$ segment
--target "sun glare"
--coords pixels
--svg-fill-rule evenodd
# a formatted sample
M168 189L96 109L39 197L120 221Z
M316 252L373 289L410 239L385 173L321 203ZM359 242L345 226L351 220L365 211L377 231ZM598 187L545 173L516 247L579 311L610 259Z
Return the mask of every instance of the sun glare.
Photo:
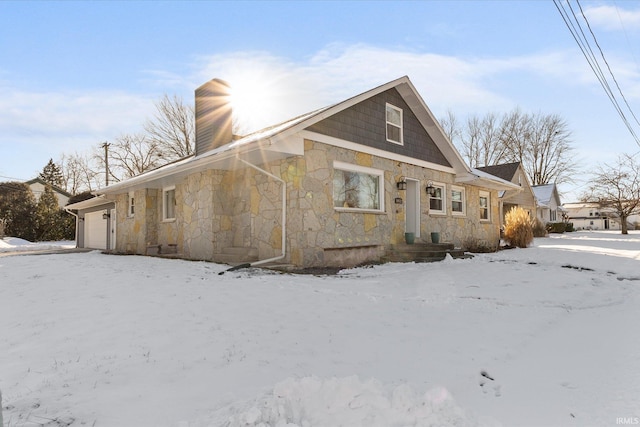
M230 96L232 111L234 118L234 133L242 135L258 130L267 126L275 124L273 121L277 116L278 104L278 94L274 87L262 79L247 76L243 78L239 77L229 80L230 88Z

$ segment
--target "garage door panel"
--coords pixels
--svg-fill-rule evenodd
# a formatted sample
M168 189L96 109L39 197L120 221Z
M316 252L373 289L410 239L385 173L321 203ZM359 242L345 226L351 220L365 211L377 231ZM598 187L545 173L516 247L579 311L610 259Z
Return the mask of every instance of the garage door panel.
M85 218L84 225L85 229L84 236L84 247L89 248L106 250L107 236L106 237L107 224L107 220L103 218L103 211L98 211L85 214Z

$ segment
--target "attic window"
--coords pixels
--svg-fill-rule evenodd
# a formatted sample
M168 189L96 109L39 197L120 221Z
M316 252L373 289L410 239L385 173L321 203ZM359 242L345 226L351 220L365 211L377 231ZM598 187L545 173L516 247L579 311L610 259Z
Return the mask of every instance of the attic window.
M403 144L403 117L402 110L392 105L387 103L386 106L386 137L387 141L398 144Z

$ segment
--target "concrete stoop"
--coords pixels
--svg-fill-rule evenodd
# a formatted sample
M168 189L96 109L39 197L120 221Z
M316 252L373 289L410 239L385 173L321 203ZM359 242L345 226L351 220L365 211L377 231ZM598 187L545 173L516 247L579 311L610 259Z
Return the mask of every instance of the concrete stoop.
M469 258L473 256L465 254L464 250L457 248L451 243L416 243L414 244L399 244L391 246L383 258L382 262L432 262L444 260L448 254L453 258Z

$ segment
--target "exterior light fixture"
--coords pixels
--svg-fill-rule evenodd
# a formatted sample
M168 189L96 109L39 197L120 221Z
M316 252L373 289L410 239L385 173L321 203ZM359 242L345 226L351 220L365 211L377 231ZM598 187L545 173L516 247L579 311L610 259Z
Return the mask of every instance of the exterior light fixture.
M436 188L433 186L433 182L431 181L429 181L427 185L426 190L427 194L431 197L435 196L436 192Z
M401 181L397 182L397 189L400 190L405 190L407 189L407 185L406 181Z
M103 213L102 218L106 220L110 218L110 214L108 212L104 212L106 213Z

